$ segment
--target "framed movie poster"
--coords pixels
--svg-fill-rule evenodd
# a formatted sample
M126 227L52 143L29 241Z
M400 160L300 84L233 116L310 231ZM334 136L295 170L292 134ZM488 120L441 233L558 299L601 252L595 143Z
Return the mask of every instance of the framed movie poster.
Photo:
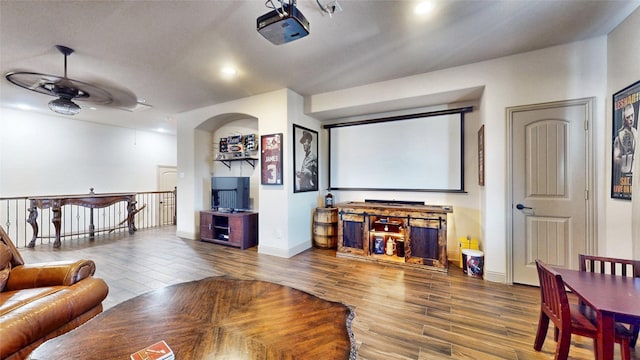
M612 107L613 111L612 122L613 126L612 137L612 167L611 190L611 197L616 199L631 200L632 192L631 186L634 169L633 167L634 157L639 156L637 147L638 133L638 117L640 102L640 80L618 92L613 95Z
M293 143L294 185L294 192L318 191L318 162L317 158L318 150L318 132L293 124Z
M261 136L261 185L283 185L282 155L283 154L282 133L266 135Z

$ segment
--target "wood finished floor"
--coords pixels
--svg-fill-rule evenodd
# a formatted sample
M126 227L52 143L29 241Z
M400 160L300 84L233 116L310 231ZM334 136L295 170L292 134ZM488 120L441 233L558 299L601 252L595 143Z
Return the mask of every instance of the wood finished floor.
M327 301L303 291L271 282L255 280L240 280L227 277L214 276L201 280L180 283L149 292L117 305L83 325L80 331L73 331L50 340L36 349L30 359L99 360L127 360L130 354L160 340L165 340L175 354L176 359L202 359L231 360L250 359L273 360L343 360L349 358L352 351L351 337L345 325L354 314L345 304ZM142 355L138 360L153 360Z
M97 265L96 275L107 281L111 291L103 304L107 308L151 290L182 282L220 275L225 275L241 279L255 279L273 282L301 290L331 301L337 301L353 307L356 315L352 326L358 349L357 359L372 360L413 359L421 360L442 359L552 359L555 346L550 328L542 352L535 352L532 347L539 314L539 293L536 287L499 284L468 277L453 265L448 274L425 270L400 268L335 257L335 251L313 248L289 259L259 254L256 247L243 251L229 247L175 237L175 226L160 229L142 230L132 236L124 235L101 236L92 242L83 239L63 241L61 249L55 249L50 245L38 245L33 249L20 249L27 263L84 258L93 259ZM591 339L573 336L569 359L590 360L594 358ZM640 351L632 351L632 359L640 360ZM620 359L619 348L616 344L616 359Z

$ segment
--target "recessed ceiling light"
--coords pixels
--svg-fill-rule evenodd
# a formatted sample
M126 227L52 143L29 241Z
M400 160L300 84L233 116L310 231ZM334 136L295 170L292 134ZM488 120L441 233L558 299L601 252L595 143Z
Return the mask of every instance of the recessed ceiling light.
M234 68L230 66L225 66L227 67L223 67L221 70L222 75L226 77L232 77L236 75L237 74L237 70Z
M146 103L146 99L142 98L137 98L137 102L142 104L145 103Z
M429 13L433 11L435 7L435 5L433 1L423 1L419 3L418 3L414 9L414 13L417 15L424 15Z

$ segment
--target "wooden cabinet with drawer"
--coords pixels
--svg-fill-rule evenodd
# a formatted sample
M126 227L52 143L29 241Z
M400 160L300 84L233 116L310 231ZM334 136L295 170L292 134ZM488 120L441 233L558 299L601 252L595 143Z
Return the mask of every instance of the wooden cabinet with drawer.
M354 258L393 264L421 267L446 271L448 267L447 254L447 215L453 211L451 206L432 206L390 202L385 203L348 202L338 204L338 239L337 256Z
M232 246L244 249L256 246L258 242L258 213L252 212L248 212L228 213L212 211L200 211L200 239L203 241Z

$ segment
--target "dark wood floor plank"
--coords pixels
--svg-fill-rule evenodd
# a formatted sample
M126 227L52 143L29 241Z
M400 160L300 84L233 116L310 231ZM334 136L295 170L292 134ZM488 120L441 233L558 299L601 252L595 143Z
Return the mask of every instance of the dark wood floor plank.
M169 285L215 276L227 275L235 278L263 280L295 288L330 301L340 302L354 308L355 316L352 327L358 347L358 360L393 360L488 359L533 360L552 359L555 346L550 328L542 352L532 351L539 311L539 293L536 287L499 284L468 277L457 267L451 266L448 274L426 270L409 269L335 257L335 250L313 248L290 258L281 258L257 253L257 248L244 250L175 237L175 227L139 231L133 236L123 234L97 237L95 241L81 240L65 243L58 250L43 244L21 251L27 262L85 258L95 259L97 266L97 276L104 278L110 286L110 292L104 304L107 309L140 294ZM573 336L569 357L573 360L590 360L594 358L591 340ZM231 333L219 333L218 337L240 343L245 340L233 338ZM220 358L232 359L234 353L219 353ZM632 351L632 359L640 360L640 351ZM615 346L616 359L620 359L619 346ZM257 347L264 346L256 343L249 345Z

